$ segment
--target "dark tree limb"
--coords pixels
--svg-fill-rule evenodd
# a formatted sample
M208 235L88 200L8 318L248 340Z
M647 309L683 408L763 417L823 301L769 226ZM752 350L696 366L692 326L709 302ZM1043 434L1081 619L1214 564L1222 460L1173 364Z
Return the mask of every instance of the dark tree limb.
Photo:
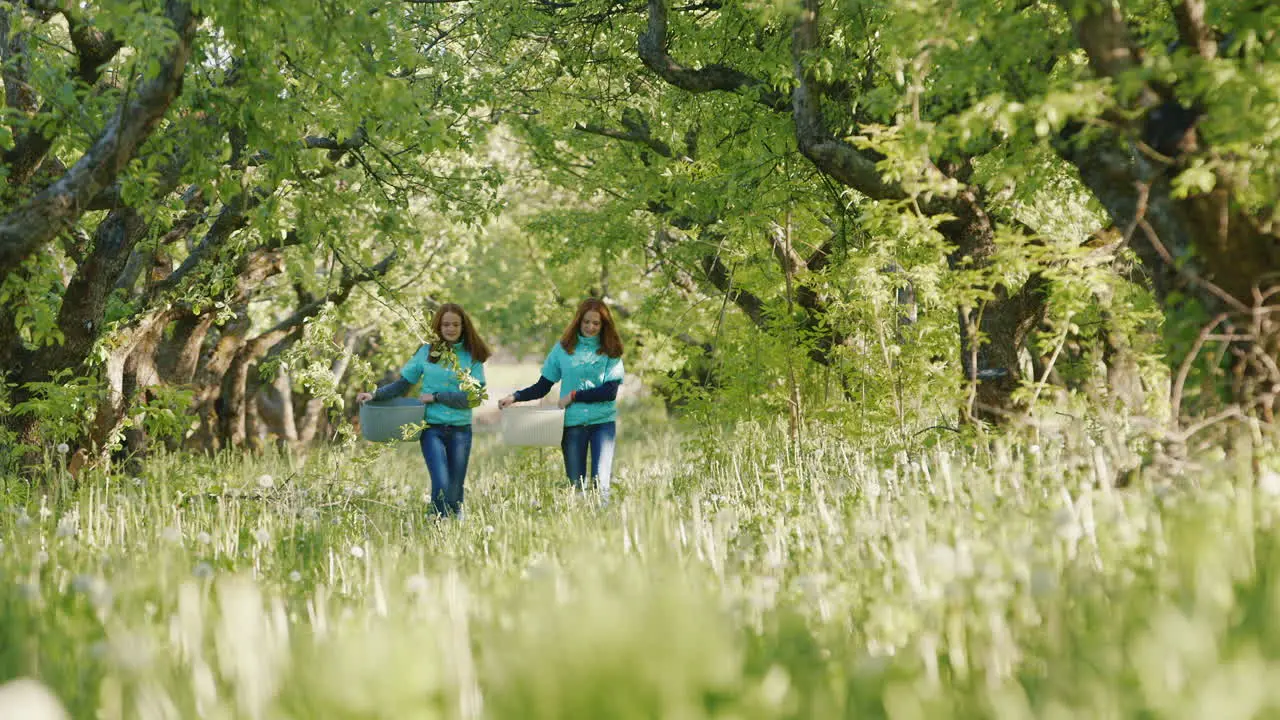
M1214 39L1212 32L1205 22L1205 0L1170 0L1171 9L1178 27L1182 42L1202 57L1210 60L1217 56L1218 44Z
M3 82L6 108L22 112L33 112L39 103L30 82L31 61L32 55L29 51L29 33L21 31L11 34L11 28L19 25L10 17L15 13L22 13L15 7L7 4L0 7L0 78Z
M908 196L897 184L886 181L876 165L880 158L876 153L865 151L835 137L828 128L821 107L820 95L813 87L804 66L804 58L818 47L818 0L805 0L793 28L793 53L796 84L792 94L791 107L799 149L817 168L831 176L844 185L876 200L903 200Z
M246 439L247 385L250 366L275 346L300 333L306 321L317 314L329 303L342 304L356 285L385 275L397 258L397 254L392 252L376 265L356 272L344 270L342 279L338 285L323 296L304 305L269 329L249 340L237 351L223 382L223 412L221 434L227 445L242 446Z
M763 301L753 293L740 287L734 285L732 274L717 255L713 254L703 255L700 262L706 278L713 286L723 293L759 328L767 327Z
M670 159L674 157L674 153L670 146L663 142L652 137L647 123L636 118L628 113L624 112L623 123L627 126L625 130L607 127L591 123L575 123L575 130L587 133L644 145L662 157Z
M638 51L642 62L653 72L670 84L689 92L698 93L717 91L740 93L753 97L757 102L775 111L786 111L790 105L788 97L775 91L764 82L738 70L722 64L709 64L695 70L682 65L669 55L667 33L668 11L665 0L648 0L648 19L645 31L638 38Z
M186 0L168 0L165 15L179 36L160 63L158 75L143 83L121 106L86 153L57 181L0 219L0 275L7 275L17 269L24 260L55 237L59 231L77 221L86 210L91 199L108 186L133 158L139 146L150 134L180 90L181 82L192 47L198 18Z

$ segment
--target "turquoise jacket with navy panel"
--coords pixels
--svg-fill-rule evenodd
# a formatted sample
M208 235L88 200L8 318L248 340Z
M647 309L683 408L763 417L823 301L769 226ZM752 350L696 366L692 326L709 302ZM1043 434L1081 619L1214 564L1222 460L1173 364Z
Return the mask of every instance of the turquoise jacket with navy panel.
M435 402L427 404L424 418L431 425L466 426L472 423L472 411L466 392L462 389L459 374L451 369L430 359L430 344L422 346L400 370L401 379L378 389L374 396L375 401L401 396L414 384L421 380L421 392L435 394ZM483 387L486 383L483 362L474 361L462 342L452 344L458 359L458 367L467 372Z
M564 425L569 427L599 424L616 421L616 395L618 387L624 378L624 365L621 358L612 358L600 353L600 336L588 337L579 334L574 352L569 354L558 341L550 351L542 367L538 383L515 393L515 400L522 401L536 399L546 395L552 384L559 381L561 399L575 392L575 401L566 408Z

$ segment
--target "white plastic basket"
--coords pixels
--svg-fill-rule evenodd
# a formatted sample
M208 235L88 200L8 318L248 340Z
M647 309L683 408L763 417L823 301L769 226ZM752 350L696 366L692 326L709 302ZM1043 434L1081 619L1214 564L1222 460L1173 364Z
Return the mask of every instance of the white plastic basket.
M564 409L529 406L525 407L513 406L502 411L501 420L501 430L504 444L518 446L559 446L563 435L564 417Z
M372 442L403 441L401 428L407 425L423 422L425 415L425 405L415 398L405 398L401 397L387 400L367 401L360 406L359 414L362 438Z

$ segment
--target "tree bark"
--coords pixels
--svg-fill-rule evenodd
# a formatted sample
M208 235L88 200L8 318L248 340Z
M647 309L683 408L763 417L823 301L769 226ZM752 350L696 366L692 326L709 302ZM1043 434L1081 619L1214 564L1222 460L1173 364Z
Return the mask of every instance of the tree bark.
M83 20L69 4L61 11L67 22L70 37L77 56L77 64L74 76L86 90L98 82L103 66L111 60L122 47L122 43L109 34L101 31ZM57 136L58 127L46 127L44 123L38 123L15 138L13 146L0 157L0 161L8 170L7 182L12 187L18 188L27 184L40 168ZM50 116L56 111L52 103L46 103L33 113L37 116ZM17 91L26 86L24 71L21 80L15 74L14 81L20 83ZM33 104L34 98L28 97L23 99L27 105ZM10 82L6 77L6 88Z
M323 297L306 304L268 330L245 342L234 355L222 384L221 392L223 404L219 427L221 438L227 447L241 447L246 439L246 415L248 392L247 386L250 368L261 357L283 342L291 342L300 336L306 320L316 315L329 303L340 304L345 301L356 284L381 276L389 270L397 255L393 252L373 267L356 272L345 270L340 284Z
M16 270L25 259L56 236L59 231L77 221L97 194L112 183L121 170L132 160L137 149L150 134L180 90L182 77L191 51L198 18L187 1L170 0L166 7L166 16L179 37L160 64L160 73L142 85L109 121L92 146L60 179L0 219L0 275L6 276Z
M1165 308L1166 328L1176 334L1187 318L1222 317L1234 363L1228 390L1235 401L1250 406L1261 402L1263 414L1269 416L1277 395L1271 387L1280 382L1275 360L1280 332L1262 307L1280 275L1280 228L1267 221L1275 203L1254 214L1238 201L1232 179L1215 170L1213 189L1174 196L1172 179L1213 148L1206 148L1196 126L1202 113L1179 103L1177 89L1146 83L1131 92L1115 96L1117 109L1104 115L1107 122L1087 145L1078 125L1068 126L1054 145L1059 154L1079 170L1081 178L1106 209L1151 274L1154 290ZM1144 49L1134 41L1117 4L1092 2L1073 18L1076 40L1086 52L1095 75L1118 80L1135 76ZM1181 0L1172 7L1182 41L1201 57L1212 58L1218 51L1204 22L1204 9L1201 0ZM1068 0L1060 0L1069 11L1075 8ZM1175 363L1191 362L1174 356Z

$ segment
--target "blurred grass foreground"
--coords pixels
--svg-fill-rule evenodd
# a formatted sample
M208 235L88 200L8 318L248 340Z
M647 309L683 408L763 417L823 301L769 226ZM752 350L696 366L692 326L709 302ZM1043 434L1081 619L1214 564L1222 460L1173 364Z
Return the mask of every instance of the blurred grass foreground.
M106 720L178 718L895 718L1248 718L1280 716L1280 553L1276 525L1280 494L1274 443L1261 435L1174 467L1152 466L1124 490L1112 481L1134 452L1110 435L1071 426L1050 440L870 447L811 432L800 449L789 448L784 429L763 424L680 430L641 408L630 408L622 424L616 499L605 507L566 488L555 448L502 448L491 434L478 436L463 520L438 523L424 515L426 478L413 443L378 452L325 451L298 462L285 456L156 456L137 477L91 476L73 484L57 466L47 495L9 479L0 511L0 683L2 718L76 717Z

